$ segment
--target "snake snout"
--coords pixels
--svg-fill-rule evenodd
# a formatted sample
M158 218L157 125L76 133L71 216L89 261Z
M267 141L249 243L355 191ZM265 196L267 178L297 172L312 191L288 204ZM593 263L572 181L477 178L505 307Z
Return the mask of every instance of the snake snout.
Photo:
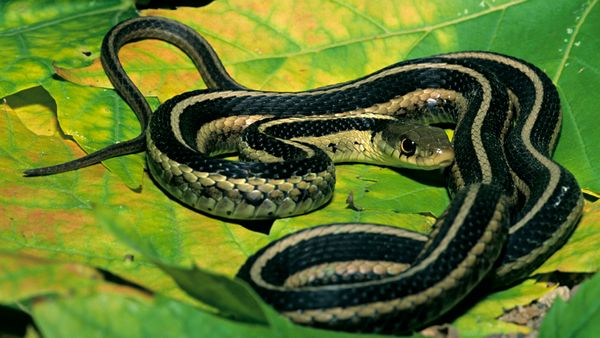
M447 167L453 163L455 157L455 153L453 147L439 147L428 151L421 154L417 161L421 169L430 170L438 169Z
M435 156L435 160L439 165L440 168L446 167L452 164L454 160L455 156L454 148L450 147L448 148L442 149L444 148L437 149L434 155Z

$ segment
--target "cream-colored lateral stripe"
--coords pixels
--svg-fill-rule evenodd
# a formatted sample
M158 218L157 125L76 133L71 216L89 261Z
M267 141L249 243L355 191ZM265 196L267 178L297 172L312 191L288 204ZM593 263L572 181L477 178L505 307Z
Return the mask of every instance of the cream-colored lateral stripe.
M390 261L376 261L359 259L354 260L329 262L315 265L295 273L286 278L283 285L288 288L295 288L302 287L316 280L325 280L333 276L351 276L357 274L375 274L380 276L393 275L400 273L411 266L407 263L401 263Z
M272 285L266 282L262 277L261 272L268 262L274 257L289 247L294 246L301 242L317 237L335 234L354 233L368 233L390 235L413 239L419 241L425 241L429 238L425 235L399 228L391 227L383 227L380 225L364 223L352 223L350 224L338 224L325 227L317 227L310 230L299 233L279 241L260 255L251 267L250 274L252 279L256 284L268 289L283 290L284 288Z
M192 146L187 144L183 139L179 123L180 119L180 116L187 107L197 103L214 99L233 97L252 96L265 95L261 92L243 91L220 91L218 92L213 92L205 94L201 94L187 98L187 99L180 101L174 106L170 113L170 120L172 133L181 144L192 150L195 150Z
M482 183L491 183L492 179L492 172L491 165L484 146L482 136L483 124L489 110L492 96L491 87L489 81L480 73L473 71L471 75L474 78L480 83L482 90L482 99L481 104L471 127L471 137L472 145L479 162L482 176Z
M502 56L477 53L467 53L454 54L446 57L453 58L468 58L472 57L490 60L510 66L517 69L531 80L536 94L533 106L521 133L521 138L527 149L535 158L539 162L550 172L550 179L546 189L529 212L525 215L517 222L510 227L509 234L515 233L531 220L541 209L546 204L557 187L560 177L560 169L553 161L536 150L531 143L531 132L535 123L540 116L544 90L541 80L530 68L521 63L517 63L510 59ZM557 128L553 131L556 133L559 129Z
M469 191L458 213L446 235L440 243L428 257L410 269L396 276L379 280L368 281L363 283L314 287L306 287L300 290L305 291L351 289L360 286L370 286L389 283L388 282L409 277L418 272L423 270L439 257L442 252L447 249L449 243L453 240L463 224L465 218L471 209L480 187L479 185L473 185ZM327 228L318 228L313 232L302 233L298 236L292 236L275 244L275 245L267 250L256 260L251 268L250 273L252 280L258 285L267 289L283 291L288 290L284 287L270 284L263 279L261 273L266 264L276 255L285 249L301 241L328 234L339 233L343 230L348 233L355 232L344 229L331 229ZM357 232L384 233L376 228L372 229L357 229ZM408 232L410 238L414 238L416 233Z
M494 207L495 211L492 218L488 221L488 229L480 238L477 245L470 250L466 257L459 265L456 269L452 270L449 274L434 285L425 289L420 292L403 297L349 306L339 306L321 309L292 311L282 313L296 322L305 323L309 323L314 321L321 322L326 322L333 319L342 320L350 319L356 316L363 317L373 317L377 314L383 314L401 310L408 309L431 300L438 297L440 293L451 285L456 286L456 281L462 279L465 273L471 269L472 265L476 263L474 256L481 254L493 239L494 232L501 228L500 220L505 203L501 198ZM384 278L386 282L395 278ZM366 283L353 285L365 285ZM302 288L303 291L308 288Z
M530 263L555 245L560 240L564 238L565 233L569 230L569 226L578 218L583 207L583 199L581 198L578 202L577 206L572 209L565 221L561 225L544 244L537 247L527 254L518 258L513 262L499 266L495 272L496 276L502 277L514 270L518 270Z
M278 92L244 91L245 90L233 91L221 91L196 95L180 101L174 106L170 113L170 119L172 131L177 140L188 148L193 149L191 145L186 144L181 134L181 130L179 124L180 116L186 108L194 104L214 99L233 97L243 97L262 96L266 95L271 96L294 95L299 96L311 96L346 90L350 88L355 88L378 79L392 75L414 70L427 69L431 68L446 69L461 72L475 78L481 83L479 80L483 76L472 69L458 65L438 63L423 63L393 68L387 70L358 81L334 88L304 92L296 92L292 93ZM488 161L486 156L485 161Z
M325 115L319 115L296 117L283 118L261 123L258 129L260 132L264 133L266 129L275 126L292 123L298 122L302 123L308 121L321 121L338 120L345 119L364 118L368 118L388 120L395 120L394 116L376 114L372 113L361 113L357 112L362 109L349 111L342 116L336 116L335 114Z

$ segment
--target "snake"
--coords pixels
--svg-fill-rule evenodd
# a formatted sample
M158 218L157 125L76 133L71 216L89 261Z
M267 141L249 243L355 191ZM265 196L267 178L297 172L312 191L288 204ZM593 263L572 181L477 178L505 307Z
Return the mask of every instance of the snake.
M258 250L241 267L236 277L251 287L266 302L295 323L334 330L389 333L410 332L436 321L481 285L502 289L524 279L565 243L576 227L583 209L583 195L574 176L551 158L560 133L562 115L558 91L548 76L535 65L514 57L489 51L461 51L402 61L354 80L300 92L252 91L230 77L211 45L193 29L174 20L157 17L139 17L120 22L105 35L101 50L102 66L117 91L134 110L143 128L139 136L66 163L24 171L26 176L40 176L78 169L108 158L146 150L147 166L156 183L175 199L203 213L227 219L265 219L294 216L320 208L330 200L335 184L335 162L362 161L404 167L434 169L443 167L451 200L448 207L436 220L429 235L390 225L363 223L339 223L314 226L283 237ZM117 51L126 44L141 39L159 39L175 45L191 58L208 88L185 92L164 102L154 112L123 69ZM434 124L454 124L454 136L450 148ZM239 152L239 161L222 157L231 152Z

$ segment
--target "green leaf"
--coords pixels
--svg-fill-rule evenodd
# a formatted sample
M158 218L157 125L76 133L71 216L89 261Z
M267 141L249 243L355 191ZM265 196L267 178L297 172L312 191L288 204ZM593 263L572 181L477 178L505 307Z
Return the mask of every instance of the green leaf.
M9 0L0 2L0 45L4 47L0 49L0 72L2 76L0 83L0 98L35 86L54 75L52 66L55 62L72 66L81 66L87 64L98 55L102 35L117 22L133 15L133 0L79 1L41 0Z
M57 133L58 124L56 120L56 103L50 94L39 86L24 90L5 98L5 103L8 107L12 107L20 119L28 122L26 127L31 131L37 135L50 136Z
M62 132L70 136L88 153L101 149L115 142L128 140L137 136L140 132L139 122L133 112L114 91L79 86L66 82L52 79L44 82L44 87L56 101L57 108L60 113L58 117ZM103 162L110 171L117 175L132 189L141 189L143 171L145 163L142 155L133 155L110 159ZM51 165L56 163L41 162L35 166L42 166ZM69 159L62 159L56 162L61 163ZM153 100L149 100L156 106L157 102ZM123 121L114 125L114 121Z
M79 336L92 337L141 337L145 338L154 337L266 337L301 338L305 337L326 338L357 338L366 336L357 334L341 333L295 326L287 321L282 321L271 327L260 325L236 322L200 311L189 305L159 296L153 301L132 298L112 293L103 293L89 297L76 297L55 301L40 302L33 309L33 315L44 337L62 337L69 336L76 332ZM368 335L373 338L384 337L376 335Z
M224 314L230 316L240 321L259 324L267 324L268 322L263 307L267 308L256 294L247 286L239 282L226 277L211 273L195 267L191 269L184 269L170 266L158 263L158 265L174 279L180 287L193 297L220 310Z
M69 156L80 156L81 152L57 136L38 137L25 128L10 106L0 106L0 127L7 131L0 139L0 212L7 217L0 218L0 248L34 257L41 257L88 264L102 268L138 283L147 288L182 297L183 293L175 286L174 282L157 267L122 244L100 225L108 209L110 214L109 218L119 226L139 236L141 242L157 249L162 260L169 263L188 266L193 263L231 276L250 254L266 243L266 236L244 229L238 225L225 223L196 213L171 200L154 185L146 185L142 193L130 190L118 177L99 166L90 167L73 173L47 177L31 178L22 177L19 170L31 167L40 155L37 149L44 149L44 160L56 162ZM35 198L39 193L45 198Z
M598 300L600 297L600 274L596 274L593 278L585 282L579 287L570 300L566 302L559 298L547 314L540 328L539 338L561 337L560 338L590 337L599 332L600 328L600 304Z
M145 96L152 96L164 101L176 95L191 89L204 88L205 86L198 71L182 51L162 41L145 40L128 44L121 49L119 55L123 63L124 69ZM105 74L99 59L95 59L90 66L79 68L55 67L58 76L68 81L86 86L91 86L105 88L112 88L112 84Z
M600 40L596 34L600 29L600 12L598 0L574 2L561 8L554 8L558 11L565 11L570 14L565 16L560 22L563 33L552 38L562 40L563 44L558 46L558 51L562 56L559 63L551 74L561 93L564 116L563 128L559 145L556 152L556 159L572 171L583 188L588 189L597 194L599 190L600 174L600 152L596 151L597 145L600 140L600 134L596 131L597 119L594 107L600 107L600 96L586 94L586 91L600 84L600 77L599 62L596 54L600 47Z
M105 209L100 209L105 226L118 236L123 242L127 243L145 256L173 278L180 288L193 297L201 301L205 304L213 307L225 314L249 323L267 324L266 316L263 311L264 306L256 294L245 285L222 275L216 274L194 266L190 269L176 267L172 259L150 241L145 240L137 231L130 227L123 227L122 223L114 222L114 216Z
M76 332L79 336L92 337L186 337L246 337L250 335L258 337L272 336L266 327L257 325L242 324L227 320L199 311L192 306L166 299L159 299L155 301L148 302L107 294L100 294L89 297L68 298L60 301L40 303L33 308L33 315L36 319L36 323L45 337L66 337Z
M114 91L82 87L52 79L54 62L71 73L70 80L107 88L107 82L97 64L78 72L77 67L90 65L96 59L103 35L113 24L135 14L129 1L28 1L5 1L0 4L0 55L3 78L0 82L0 97L17 93L0 106L0 214L0 249L34 259L44 257L58 261L96 266L158 293L187 302L193 302L155 262L179 269L192 266L231 277L247 257L271 240L298 229L326 222L360 221L393 224L427 232L432 222L430 215L439 215L449 200L439 179L403 172L363 165L345 165L338 168L338 182L332 203L309 215L276 221L268 236L252 230L267 232L269 224L254 224L250 229L193 212L167 197L146 174L140 178L140 156L135 166L116 160L116 167L97 166L51 177L22 178L21 170L35 166L53 164L83 156L78 145L88 150L128 138L138 128L137 121ZM600 20L597 0L558 0L551 7L545 0L447 1L378 1L330 2L221 0L201 9L153 10L141 14L173 17L197 29L212 43L233 77L251 88L273 90L302 90L353 79L403 59L450 51L472 49L498 51L526 59L545 69L557 84L563 101L564 125L556 156L590 193L600 194L600 162L594 146L600 142L600 134L593 131L599 98L588 90L600 86L600 62L596 55ZM176 93L201 87L193 64L164 44L143 42L126 47L122 54L126 69L145 92L164 100ZM590 271L597 268L597 204L587 204L582 223L567 245L537 272L564 271ZM473 336L524 330L499 322L495 316L505 306L493 300L474 321L468 314L456 324L462 332ZM82 298L59 306L97 306L91 313L101 319L77 318L81 311L69 315L75 322L96 325L101 332L107 332L120 313L105 314L103 303ZM522 303L529 286L521 286L504 293L510 304ZM55 111L60 120L60 128L77 140L77 145L51 127L45 132L44 123L56 125ZM223 318L205 315L206 327L222 324ZM291 336L307 332L288 323L284 332ZM346 199L351 192L359 211L347 208ZM0 283L0 293L10 294L12 284ZM45 332L63 329L46 321ZM119 231L134 239L123 245ZM179 280L192 279L193 272L185 271ZM76 276L60 273L61 277L76 280ZM154 318L170 315L157 311ZM46 281L41 276L34 288ZM136 253L134 248L142 250L147 257Z
M415 231L428 232L436 219L431 215L440 215L448 204L448 196L440 181L442 176L435 173L422 174L406 172L401 172L387 168L355 164L357 165L338 165L336 169L338 180L336 184L336 192L331 203L326 207L300 217L279 219L275 221L270 233L270 237L275 239L311 226L322 224L324 219L329 223L350 223L355 222L389 224L400 226ZM353 203L358 210L348 207L347 198L352 193ZM395 194L389 194L390 186L396 186L400 187ZM432 184L426 185L413 179L415 178ZM430 174L429 178L423 177Z

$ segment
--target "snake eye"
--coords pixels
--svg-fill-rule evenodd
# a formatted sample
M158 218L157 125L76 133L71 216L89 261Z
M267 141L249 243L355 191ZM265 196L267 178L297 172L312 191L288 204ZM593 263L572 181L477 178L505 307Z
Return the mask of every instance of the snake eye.
M416 146L415 142L410 139L406 137L402 139L400 144L400 148L403 153L408 156L414 155L416 151Z

